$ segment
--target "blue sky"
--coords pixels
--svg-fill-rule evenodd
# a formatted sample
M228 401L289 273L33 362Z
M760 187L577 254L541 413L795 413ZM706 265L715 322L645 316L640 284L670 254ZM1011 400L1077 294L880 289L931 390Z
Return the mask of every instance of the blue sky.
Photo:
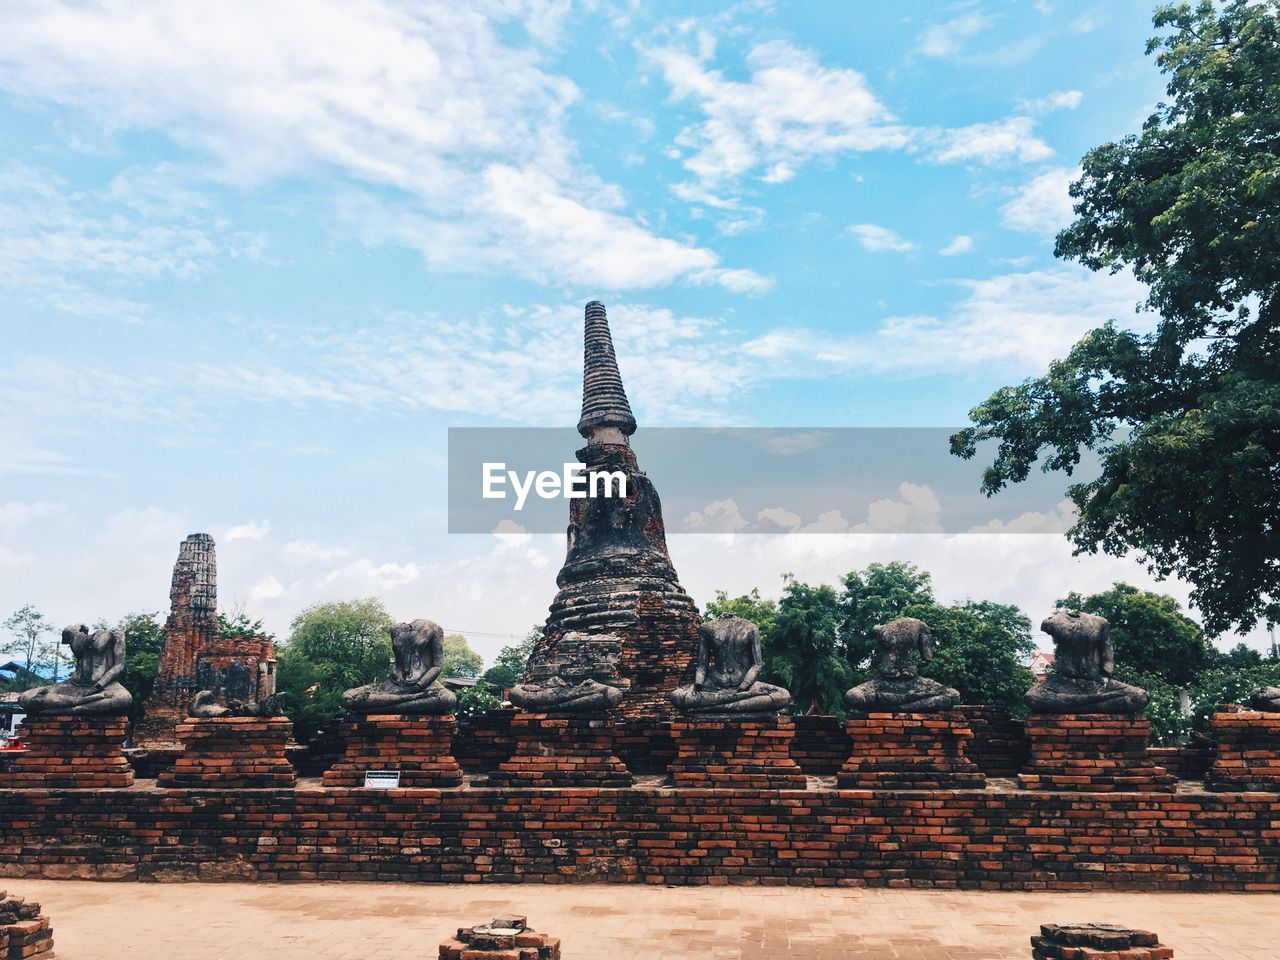
M1136 284L1054 261L1051 237L1071 216L1065 186L1085 149L1136 129L1163 90L1142 49L1151 27L1148 3L687 4L486 2L471 4L259 0L203 5L15 1L0 12L0 402L0 608L35 602L59 622L164 607L177 540L198 529L219 539L223 605L243 605L278 631L308 602L377 593L397 617L428 616L470 632L485 651L545 615L563 546L556 537L448 537L445 533L445 439L448 426L571 425L577 415L582 303L606 300L632 405L643 425L822 426L954 426L994 388L1037 373L1081 334L1110 316L1142 328ZM1145 577L1131 560L1073 559L1058 537L795 537L682 537L672 548L687 585L701 603L715 587L776 591L782 571L824 580L872 560L911 559L933 570L943 597L994 595L1040 616L1056 595Z

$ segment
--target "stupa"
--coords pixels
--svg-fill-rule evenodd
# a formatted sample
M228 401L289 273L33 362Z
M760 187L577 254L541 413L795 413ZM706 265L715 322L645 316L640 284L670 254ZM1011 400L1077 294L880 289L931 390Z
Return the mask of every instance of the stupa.
M530 663L535 664L554 653L558 640L570 632L623 639L618 672L631 683L618 709L626 717L670 719L675 713L667 697L671 690L692 680L701 616L680 584L668 552L660 499L651 481L639 468L628 438L638 429L621 380L604 304L594 300L585 307L583 401L578 430L587 444L575 454L589 471L621 471L627 476L626 496L590 496L571 500L566 559L556 579L559 590Z

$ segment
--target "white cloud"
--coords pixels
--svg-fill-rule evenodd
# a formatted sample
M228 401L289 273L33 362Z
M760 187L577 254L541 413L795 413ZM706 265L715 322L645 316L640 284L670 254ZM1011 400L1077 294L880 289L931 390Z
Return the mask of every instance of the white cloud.
M1033 161L1053 154L1046 144L1034 135L1034 121L1025 115L953 129L913 128L899 121L872 91L865 77L855 69L824 66L813 53L777 40L752 46L746 54L749 80L732 80L709 65L716 46L707 33L699 33L695 50L672 45L648 50L648 56L660 68L676 102L693 101L705 119L682 129L676 143L685 150L672 152L704 187L722 187L753 175L766 185L787 182L807 160L858 152L923 148L931 161L995 163Z
M1082 92L1078 90L1067 90L1063 91L1057 91L1040 98L1020 101L1020 105L1023 110L1029 113L1038 114L1064 109L1074 110L1079 106L1083 98Z
M949 243L939 250L939 254L943 256L953 256L971 252L974 248L974 243L973 238L967 235L956 235Z
M695 102L706 119L683 130L676 141L690 152L683 159L684 166L704 183L713 184L736 179L764 166L763 179L774 184L791 178L804 160L815 156L907 146L909 133L870 90L865 77L856 70L823 66L813 53L778 41L755 45L746 55L751 77L745 81L730 80L707 64L714 46L704 42L696 53L668 46L648 52L660 68L675 100Z
M951 307L943 319L927 315L887 317L872 334L844 335L795 328L770 332L745 343L741 349L745 354L765 360L777 376L839 375L849 370L918 371L982 367L1029 373L1042 371L1050 360L1060 357L1083 335L1113 317L1136 329L1149 329L1153 321L1149 315L1134 316L1134 305L1143 298L1143 289L1130 274L1099 274L1075 267L1058 267L1048 270L1006 274L956 283L964 293Z
M410 204L411 215L398 218L403 236L435 258L513 267L541 282L590 282L609 288L660 286L692 275L715 277L716 255L689 242L662 237L623 212L620 192L580 165L566 127L566 113L580 95L574 83L547 70L567 5L494 1L476 5L430 2L408 5L389 0L315 0L302 8L288 0L233 0L191 8L162 1L83 5L66 0L21 0L9 7L0 40L0 84L19 95L88 111L113 127L161 130L188 147L216 156L224 177L247 182L334 169L358 181L395 188Z
M871 252L907 252L914 249L914 244L904 239L892 230L885 227L873 224L859 224L846 227L846 232L861 244L863 248Z
M1000 210L1003 225L1015 230L1051 237L1073 221L1074 213L1068 189L1072 181L1082 174L1079 168L1058 167L1045 171L1017 189L1013 197Z
M917 48L919 52L928 57L943 58L953 57L962 52L968 40L989 28L994 22L991 18L976 10L944 22L929 25L920 35Z
M130 170L121 174L105 189L91 193L73 190L62 177L25 165L12 162L0 169L0 289L10 290L29 303L84 319L140 320L147 311L139 297L125 292L154 279L186 280L212 269L220 260L259 256L262 246L261 236L231 229L208 214L179 183L180 176L167 165L144 171ZM110 282L112 293L88 289L85 284L96 280Z
M1025 163L1046 159L1053 155L1053 150L1034 133L1034 120L1025 116L1016 116L997 121L978 123L954 129L929 131L923 138L932 159L936 163L974 162L987 165L1015 162Z
M257 541L263 540L270 531L270 522L247 521L248 522L230 527L223 533L219 539L226 542L233 542L238 540Z

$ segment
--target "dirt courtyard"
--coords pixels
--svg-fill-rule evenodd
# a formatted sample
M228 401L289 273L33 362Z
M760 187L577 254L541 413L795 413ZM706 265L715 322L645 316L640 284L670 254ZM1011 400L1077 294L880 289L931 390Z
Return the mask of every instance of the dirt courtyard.
M675 888L608 885L426 885L346 883L288 884L104 883L0 879L0 888L42 903L53 924L56 958L75 960L432 960L440 942L457 929L509 912L526 914L532 928L560 936L566 960L761 960L785 957L805 960L1026 960L1030 955L1029 938L1043 922L1107 921L1156 931L1178 960L1273 960L1280 955L1280 897L1272 895L1147 893L1020 893L744 887Z

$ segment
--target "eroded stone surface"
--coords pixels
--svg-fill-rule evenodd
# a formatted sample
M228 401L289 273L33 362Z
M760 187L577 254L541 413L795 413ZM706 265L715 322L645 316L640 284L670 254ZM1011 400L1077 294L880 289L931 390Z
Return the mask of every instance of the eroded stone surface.
M342 706L350 712L359 715L425 715L440 716L452 713L456 705L456 696L438 681L443 668L443 629L438 623L424 619L418 619L410 623L398 623L391 630L394 655L393 675L389 679L348 690L342 695Z
M959 703L960 695L957 691L929 678L919 676L916 663L917 656L926 663L934 657L929 628L922 620L904 617L873 628L877 649L876 678L846 691L845 700L848 709L857 712L897 711L921 713L949 710Z
M1033 686L1026 695L1026 704L1033 713L1127 714L1141 712L1147 704L1148 694L1140 688L1113 679L1114 653L1107 621L1101 617L1078 611L1059 610L1042 622L1041 629L1055 640L1055 658L1052 672L1044 681Z

